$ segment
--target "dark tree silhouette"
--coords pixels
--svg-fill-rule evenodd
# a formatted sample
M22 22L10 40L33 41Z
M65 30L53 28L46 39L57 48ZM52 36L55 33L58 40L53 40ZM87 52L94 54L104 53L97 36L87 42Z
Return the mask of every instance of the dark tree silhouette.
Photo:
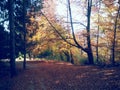
M14 23L14 15L13 17L14 13L13 10L14 12L13 4L14 6L14 0L8 0L9 10L9 22L10 36L10 65L11 77L12 77L16 75L16 71L15 58L15 36Z
M24 57L23 68L26 69L26 0L23 0L23 15L24 13L23 18L23 23L24 35Z

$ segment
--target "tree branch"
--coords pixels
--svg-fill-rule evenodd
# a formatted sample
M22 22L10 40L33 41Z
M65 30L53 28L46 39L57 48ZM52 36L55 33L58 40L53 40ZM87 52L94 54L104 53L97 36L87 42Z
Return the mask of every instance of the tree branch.
M70 22L72 31L73 39L78 48L80 48L85 51L86 51L77 41L75 35L73 26L72 15L71 9L70 0L68 0L68 6L70 18Z
M70 42L65 38L61 35L61 34L55 27L49 20L43 12L41 10L41 13L45 18L54 30L64 41L72 46L76 46L74 47L80 48L85 51L86 51L83 47L79 45L80 46L78 47L78 45L76 45Z

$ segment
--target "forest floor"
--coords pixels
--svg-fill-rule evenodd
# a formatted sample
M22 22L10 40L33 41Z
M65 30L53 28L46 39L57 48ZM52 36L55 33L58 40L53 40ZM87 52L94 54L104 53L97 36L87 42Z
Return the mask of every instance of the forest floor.
M9 72L8 74L9 68L4 66L3 65L2 63L0 66L0 90L120 90L120 67L102 67L86 65L73 65L69 63L64 62L50 61L30 61L28 62L27 63L27 69L25 70L22 69L22 64L21 62L17 63L17 67L18 73L16 77L10 78Z

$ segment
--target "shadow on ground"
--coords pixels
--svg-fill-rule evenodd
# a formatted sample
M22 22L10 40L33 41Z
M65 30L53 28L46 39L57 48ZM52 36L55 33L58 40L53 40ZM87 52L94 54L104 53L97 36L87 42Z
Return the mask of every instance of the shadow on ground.
M28 62L27 63L27 68L26 70L22 70L22 63L20 62L17 63L18 74L16 77L12 78L10 78L9 71L9 65L7 64L0 64L0 90L120 90L120 67L112 67L106 68L108 67L101 68L97 66L76 66L69 63L52 61L30 61Z

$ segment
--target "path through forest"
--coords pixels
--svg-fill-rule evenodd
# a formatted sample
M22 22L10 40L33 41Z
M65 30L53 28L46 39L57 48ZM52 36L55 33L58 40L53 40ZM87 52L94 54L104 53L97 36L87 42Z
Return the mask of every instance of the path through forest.
M18 68L19 71L17 76L13 78L9 78L7 73L3 75L0 75L0 90L120 90L120 67L113 67L101 68L97 66L81 66L73 65L69 63L52 61L30 61L28 62L27 63L27 68L26 70L22 70L21 67L22 66L19 62L18 65L17 64ZM0 70L0 74L4 74L1 72ZM5 69L8 70L8 68ZM5 72L4 70L3 72Z

